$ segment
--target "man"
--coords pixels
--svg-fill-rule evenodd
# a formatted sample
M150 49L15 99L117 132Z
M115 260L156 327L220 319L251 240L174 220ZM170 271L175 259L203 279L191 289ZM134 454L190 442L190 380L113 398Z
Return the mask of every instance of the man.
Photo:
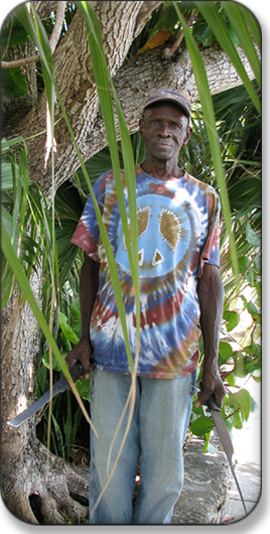
M146 159L136 170L137 214L138 218L141 314L140 352L136 382L136 403L129 433L113 477L96 508L95 504L107 480L107 461L114 433L124 408L131 384L127 357L107 263L91 198L89 198L72 241L86 251L86 258L81 272L80 293L82 328L81 340L67 358L71 367L79 357L86 375L93 368L91 376L91 417L100 439L91 434L90 499L90 524L161 524L170 522L174 505L180 495L183 479L182 447L187 429L193 396L201 330L203 335L205 351L203 374L203 392L198 394L198 404L204 404L212 393L220 407L225 392L217 367L219 335L223 304L223 290L218 271L219 253L219 198L212 187L193 178L178 166L179 152L183 144L187 144L191 135L190 120L190 103L186 96L166 90L156 93L147 100L139 126L140 135L145 141ZM131 349L134 357L136 342L135 303L129 266L116 195L113 174L111 170L97 180L94 189L116 260L123 294ZM113 464L125 431L127 420L125 416L110 455L110 469ZM132 498L139 457L141 482L134 510L132 504ZM123 191L126 200L127 194L123 172Z

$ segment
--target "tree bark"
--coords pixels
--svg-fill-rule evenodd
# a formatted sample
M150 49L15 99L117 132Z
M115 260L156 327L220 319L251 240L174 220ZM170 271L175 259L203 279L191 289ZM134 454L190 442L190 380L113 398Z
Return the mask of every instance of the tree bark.
M49 453L36 437L35 426L37 422L37 416L30 419L16 429L7 425L6 422L34 402L35 398L37 366L39 347L39 328L28 303L24 305L17 295L13 295L11 300L2 313L2 347L1 414L2 441L1 454L1 487L3 499L7 507L14 516L27 523L36 524L88 524L88 467L72 466L61 459ZM36 299L40 304L40 296L39 277L36 273L31 280L31 287Z
M160 88L185 89L189 91L194 101L199 98L189 56L185 48L180 49L174 56L166 59L165 54L167 45L144 53L127 61L126 57L132 42L145 23L143 13L156 2L106 2L92 2L100 21L103 37L103 44L109 68L115 84L120 101L124 110L130 133L137 131L141 108L148 94ZM78 10L67 33L58 46L55 56L55 68L56 80L84 161L86 161L107 144L106 136L101 117L97 91L93 74L85 24ZM50 164L44 169L46 114L46 100L44 94L28 114L13 128L7 123L3 133L8 137L20 135L27 139L29 172L31 179L38 182L48 195L51 188L51 169ZM54 171L55 189L65 181L71 178L79 166L79 162L64 120L60 114L59 107L56 103L56 118L55 136L57 147ZM215 46L202 52L212 95L243 83L224 52ZM240 51L243 63L252 79L252 73L245 55Z

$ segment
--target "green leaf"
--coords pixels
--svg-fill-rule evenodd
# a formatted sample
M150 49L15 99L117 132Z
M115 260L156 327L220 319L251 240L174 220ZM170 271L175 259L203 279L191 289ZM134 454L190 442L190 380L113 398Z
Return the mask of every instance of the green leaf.
M230 251L233 269L236 275L238 272L238 265L234 238L231 227L231 216L230 207L220 150L218 134L217 133L213 102L208 83L206 72L201 55L195 40L189 28L176 3L173 3L183 27L186 42L189 52L197 85L207 130L216 177L217 183L220 190L220 194L226 228L229 237L230 247ZM209 2L195 2L198 8L205 4L209 4Z
M261 346L253 342L252 345L249 346L244 348L245 353L249 355L254 356L261 357Z
M13 182L12 163L3 161L1 164L1 194L5 191L11 191L13 187Z
M53 413L51 414L54 426L56 439L59 449L59 455L63 458L65 458L65 451L63 435L59 424L58 424L57 420L53 414Z
M248 243L252 246L256 247L256 248L260 247L261 243L261 235L257 232L254 231L251 226L250 223L247 223L246 228L246 235Z
M1 72L2 84L1 82L2 93L6 96L10 98L23 98L27 96L28 88L26 81L25 75L21 71L19 67L8 69L2 69Z
M239 377L241 378L245 378L247 376L248 372L247 365L246 366L247 355L246 358L242 352L237 352L234 356L235 359L236 357L236 362L234 370L234 374Z
M230 344L221 341L219 345L219 354L220 356L223 361L227 361L232 355L233 354L233 350Z
M16 16L33 40L39 52L42 68L43 77L46 93L50 113L52 124L54 123L54 106L55 102L54 83L54 65L50 43L43 25L33 7L31 3L30 5L33 15L33 19L29 13L26 4L23 3L18 6L15 11Z
M226 311L223 313L223 317L226 321L226 327L228 332L230 332L232 330L239 324L240 320L240 315L235 311Z
M102 37L98 20L91 4L87 2L76 2L84 17L88 30L89 43L94 74L97 85L100 103L110 150L113 167L118 202L129 260L135 291L137 335L137 348L139 343L140 331L140 311L138 245L135 170L131 141L114 85L113 85L102 48ZM126 317L120 283L115 260L104 224L93 193L91 184L87 175L83 162L81 162L84 175L88 183L95 209L103 243L106 253L123 333L129 366L133 373L134 367L127 330ZM120 130L128 195L128 203L131 232L131 239L130 239L126 208L123 193L123 186L121 176L112 100L111 91L113 94Z
M253 302L251 301L249 301L247 307L248 312L251 314L254 319L257 319L260 314L257 308Z
M42 360L42 362L44 366L48 369L52 369L59 372L61 371L61 369L58 362L54 356L52 359L52 364L51 366L50 361L49 352L47 352L43 355Z
M228 406L234 411L239 410L242 416L243 420L247 421L249 416L251 407L250 394L247 390L243 389L233 394L229 394L228 399Z
M209 432L210 432L214 425L212 418L205 416L201 416L193 422L190 429L192 433L200 437L202 437Z
M90 402L90 378L88 378L86 379L77 381L76 383L76 387L79 394L82 398Z
M66 315L62 312L59 312L60 326L62 331L64 335L71 343L76 344L79 342L79 338L78 337L75 333L72 328L68 323L68 319Z
M228 19L225 23L229 34L232 41L236 49L239 44L237 37L229 20Z
M199 22L194 25L193 31L193 35L195 39L198 43L201 43L204 47L208 47L212 45L215 39L215 37L209 26L206 22L202 21L204 22Z
M71 379L67 364L63 361L62 356L52 335L47 324L46 320L39 307L31 289L29 282L12 246L6 230L3 223L1 226L2 233L1 237L2 239L1 244L3 253L13 272L19 285L24 292L24 296L27 300L36 318L41 329L49 343L58 362L65 376Z
M242 14L244 19L249 27L251 33L254 38L259 49L261 49L261 32L260 25L252 12L241 4L238 4L240 10Z
M234 428L235 427L237 429L242 429L243 427L243 425L239 412L235 412L237 413L233 413L230 418L230 421Z
M227 54L242 80L248 93L252 100L258 112L261 113L261 103L251 82L248 76L232 40L231 39L225 23L222 20L214 3L208 1L200 2L194 2L212 30L223 49Z
M21 23L14 16L10 21L7 27L3 27L1 30L1 47L3 51L7 47L12 48L16 46L25 44L29 38L29 34L25 30Z
M254 284L254 276L252 267L252 264L249 258L245 256L242 256L242 257L238 259L238 263L240 272L245 275L245 277L251 286L255 285Z
M257 82L259 87L261 87L261 68L260 61L249 32L245 19L242 15L241 7L236 2L226 1L227 2L222 1L221 4L229 20L234 32L248 59L252 68Z
M70 323L72 328L77 336L80 338L81 332L81 318L80 309L74 305L72 304L70 307Z

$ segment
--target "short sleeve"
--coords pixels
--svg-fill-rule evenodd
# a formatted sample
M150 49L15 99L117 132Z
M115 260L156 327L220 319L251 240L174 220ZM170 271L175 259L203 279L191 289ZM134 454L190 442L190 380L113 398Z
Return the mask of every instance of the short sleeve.
M215 190L212 190L212 193L208 195L207 203L208 207L208 226L206 238L201 251L200 258L200 267L198 277L202 277L204 264L207 263L219 267L220 265L219 256L220 258L220 212L221 210L219 197Z
M74 234L70 242L81 248L96 262L100 262L99 251L100 232L92 196L89 196L82 214ZM95 183L93 188L96 200L101 213L103 213L105 184L104 176L102 175Z

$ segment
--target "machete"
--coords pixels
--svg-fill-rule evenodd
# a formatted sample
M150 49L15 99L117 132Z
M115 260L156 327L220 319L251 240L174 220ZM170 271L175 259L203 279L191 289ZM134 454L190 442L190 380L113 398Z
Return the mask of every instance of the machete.
M246 515L248 514L246 506L240 486L238 481L236 475L233 465L232 457L234 452L234 450L231 438L219 408L217 406L214 399L213 393L208 400L206 404L211 414L225 453L227 457L229 465L237 487Z
M23 411L23 412L7 422L7 424L13 427L17 427L19 426L37 412L46 404L48 403L50 399L54 397L59 393L63 392L69 389L70 385L68 381L64 375L53 385L52 392L49 388L42 396L29 407ZM69 370L71 377L74 382L80 378L83 373L83 369L81 363L78 362Z

